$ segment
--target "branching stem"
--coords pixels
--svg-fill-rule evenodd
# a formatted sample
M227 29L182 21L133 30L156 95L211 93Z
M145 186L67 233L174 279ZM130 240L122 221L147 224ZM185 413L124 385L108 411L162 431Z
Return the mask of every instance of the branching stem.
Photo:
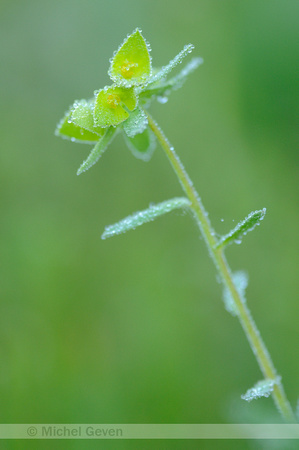
M286 422L294 423L296 420L293 412L285 393L282 385L267 349L265 345L246 305L239 294L233 281L232 274L227 262L222 248L216 248L217 241L215 234L203 205L189 177L174 150L160 128L147 112L149 125L156 136L171 164L178 178L183 189L191 202L191 206L201 232L223 284L229 291L234 301L239 319L261 370L265 378L276 380L272 394L276 405Z

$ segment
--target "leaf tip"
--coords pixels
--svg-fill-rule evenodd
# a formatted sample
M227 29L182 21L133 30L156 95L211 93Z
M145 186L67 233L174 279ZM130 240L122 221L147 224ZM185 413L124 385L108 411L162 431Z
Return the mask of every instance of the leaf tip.
M275 385L280 383L281 378L282 377L278 376L274 379L269 378L262 380L258 382L244 394L240 396L242 399L249 402L253 400L254 399L258 399L262 397L266 397L266 398L270 396L273 390Z
M266 208L262 208L264 209L254 211L249 214L245 219L237 224L237 226L226 235L221 237L217 243L215 248L220 248L225 246L230 243L234 242L238 244L242 243L242 238L255 228L255 227L260 225L261 221L264 219L266 212Z

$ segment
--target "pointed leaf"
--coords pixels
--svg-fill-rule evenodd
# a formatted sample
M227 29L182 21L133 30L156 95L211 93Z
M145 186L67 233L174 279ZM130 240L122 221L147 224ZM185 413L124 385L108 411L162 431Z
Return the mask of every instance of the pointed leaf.
M255 384L253 388L249 389L245 394L241 395L241 398L249 402L253 400L253 399L257 399L263 397L269 397L274 389L274 385L280 383L280 377L276 377L276 379L266 379L262 380Z
M238 271L234 273L233 273L232 277L235 286L243 303L246 303L245 295L245 291L247 287L248 283L248 276L246 272L242 271ZM224 287L223 294L223 298L226 310L232 314L233 316L237 316L238 312L238 311L236 307L235 302L228 288Z
M142 35L140 30L138 28L129 36L128 36L115 54L111 62L110 68L108 73L111 79L119 86L131 87L143 84L147 81L151 74L151 61L149 53L150 50L148 45Z
M148 123L147 117L145 113L141 108L137 107L130 115L128 119L123 123L123 127L128 137L133 137L137 134L139 134L143 132L146 128Z
M173 87L173 89L177 89L181 87L186 80L189 75L196 70L199 66L203 64L203 58L199 57L193 57L190 62L186 64L180 72L174 77L169 80Z
M73 142L78 142L83 143L92 144L99 140L99 135L94 132L88 131L82 127L76 125L72 122L71 118L73 110L73 107L71 107L59 123L55 131L55 135L72 141Z
M101 138L105 133L105 129L100 127L94 127L94 101L81 100L74 102L73 109L71 117L71 121L76 125L86 130L98 134Z
M81 173L86 171L95 164L102 155L113 138L115 134L117 129L112 127L109 127L109 128L105 130L105 134L104 135L95 146L91 152L88 157L81 165L77 172L77 175L80 175Z
M152 85L148 85L151 87L141 90L140 97L143 98L149 98L153 96L157 96L162 97L167 96L173 91L181 88L187 79L188 75L194 71L197 67L203 63L203 58L197 57L191 60L179 73L179 74L172 78L164 82Z
M239 244L241 243L242 239L248 232L253 230L257 225L259 225L264 218L266 213L266 208L262 208L264 209L252 212L232 230L226 235L220 238L219 242L216 244L216 248L223 247L232 242Z
M182 62L183 58L185 57L190 53L191 53L194 47L192 44L187 44L184 48L174 59L170 61L168 65L165 66L150 78L149 83L150 84L155 83L166 77L171 71L175 66Z
M97 92L96 96L94 112L94 122L96 126L102 127L115 126L124 121L129 117L129 112L124 108L128 108L132 112L137 105L137 98L133 88L123 88L115 86L110 87L107 87Z
M136 227L153 220L157 217L164 214L179 208L185 208L190 206L191 202L186 198L182 197L183 198L176 198L151 206L147 209L139 212L137 212L115 224L106 227L101 239L105 239L112 236L120 234L132 229L135 229Z
M126 133L124 133L126 143L129 148L134 156L146 162L150 160L154 150L156 146L156 140L155 136L151 130L147 127L142 133L138 134L131 138L128 137Z

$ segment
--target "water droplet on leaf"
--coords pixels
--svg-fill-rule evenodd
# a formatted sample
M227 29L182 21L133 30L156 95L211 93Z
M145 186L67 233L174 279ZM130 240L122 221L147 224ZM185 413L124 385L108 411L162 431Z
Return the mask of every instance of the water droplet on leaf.
M168 97L164 96L158 96L157 99L158 102L162 104L164 104L168 102Z

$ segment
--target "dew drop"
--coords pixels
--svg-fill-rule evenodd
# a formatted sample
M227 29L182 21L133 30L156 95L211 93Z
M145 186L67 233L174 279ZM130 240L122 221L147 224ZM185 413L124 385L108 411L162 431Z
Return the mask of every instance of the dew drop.
M162 104L164 104L168 102L168 97L164 96L158 96L157 99L158 102Z

